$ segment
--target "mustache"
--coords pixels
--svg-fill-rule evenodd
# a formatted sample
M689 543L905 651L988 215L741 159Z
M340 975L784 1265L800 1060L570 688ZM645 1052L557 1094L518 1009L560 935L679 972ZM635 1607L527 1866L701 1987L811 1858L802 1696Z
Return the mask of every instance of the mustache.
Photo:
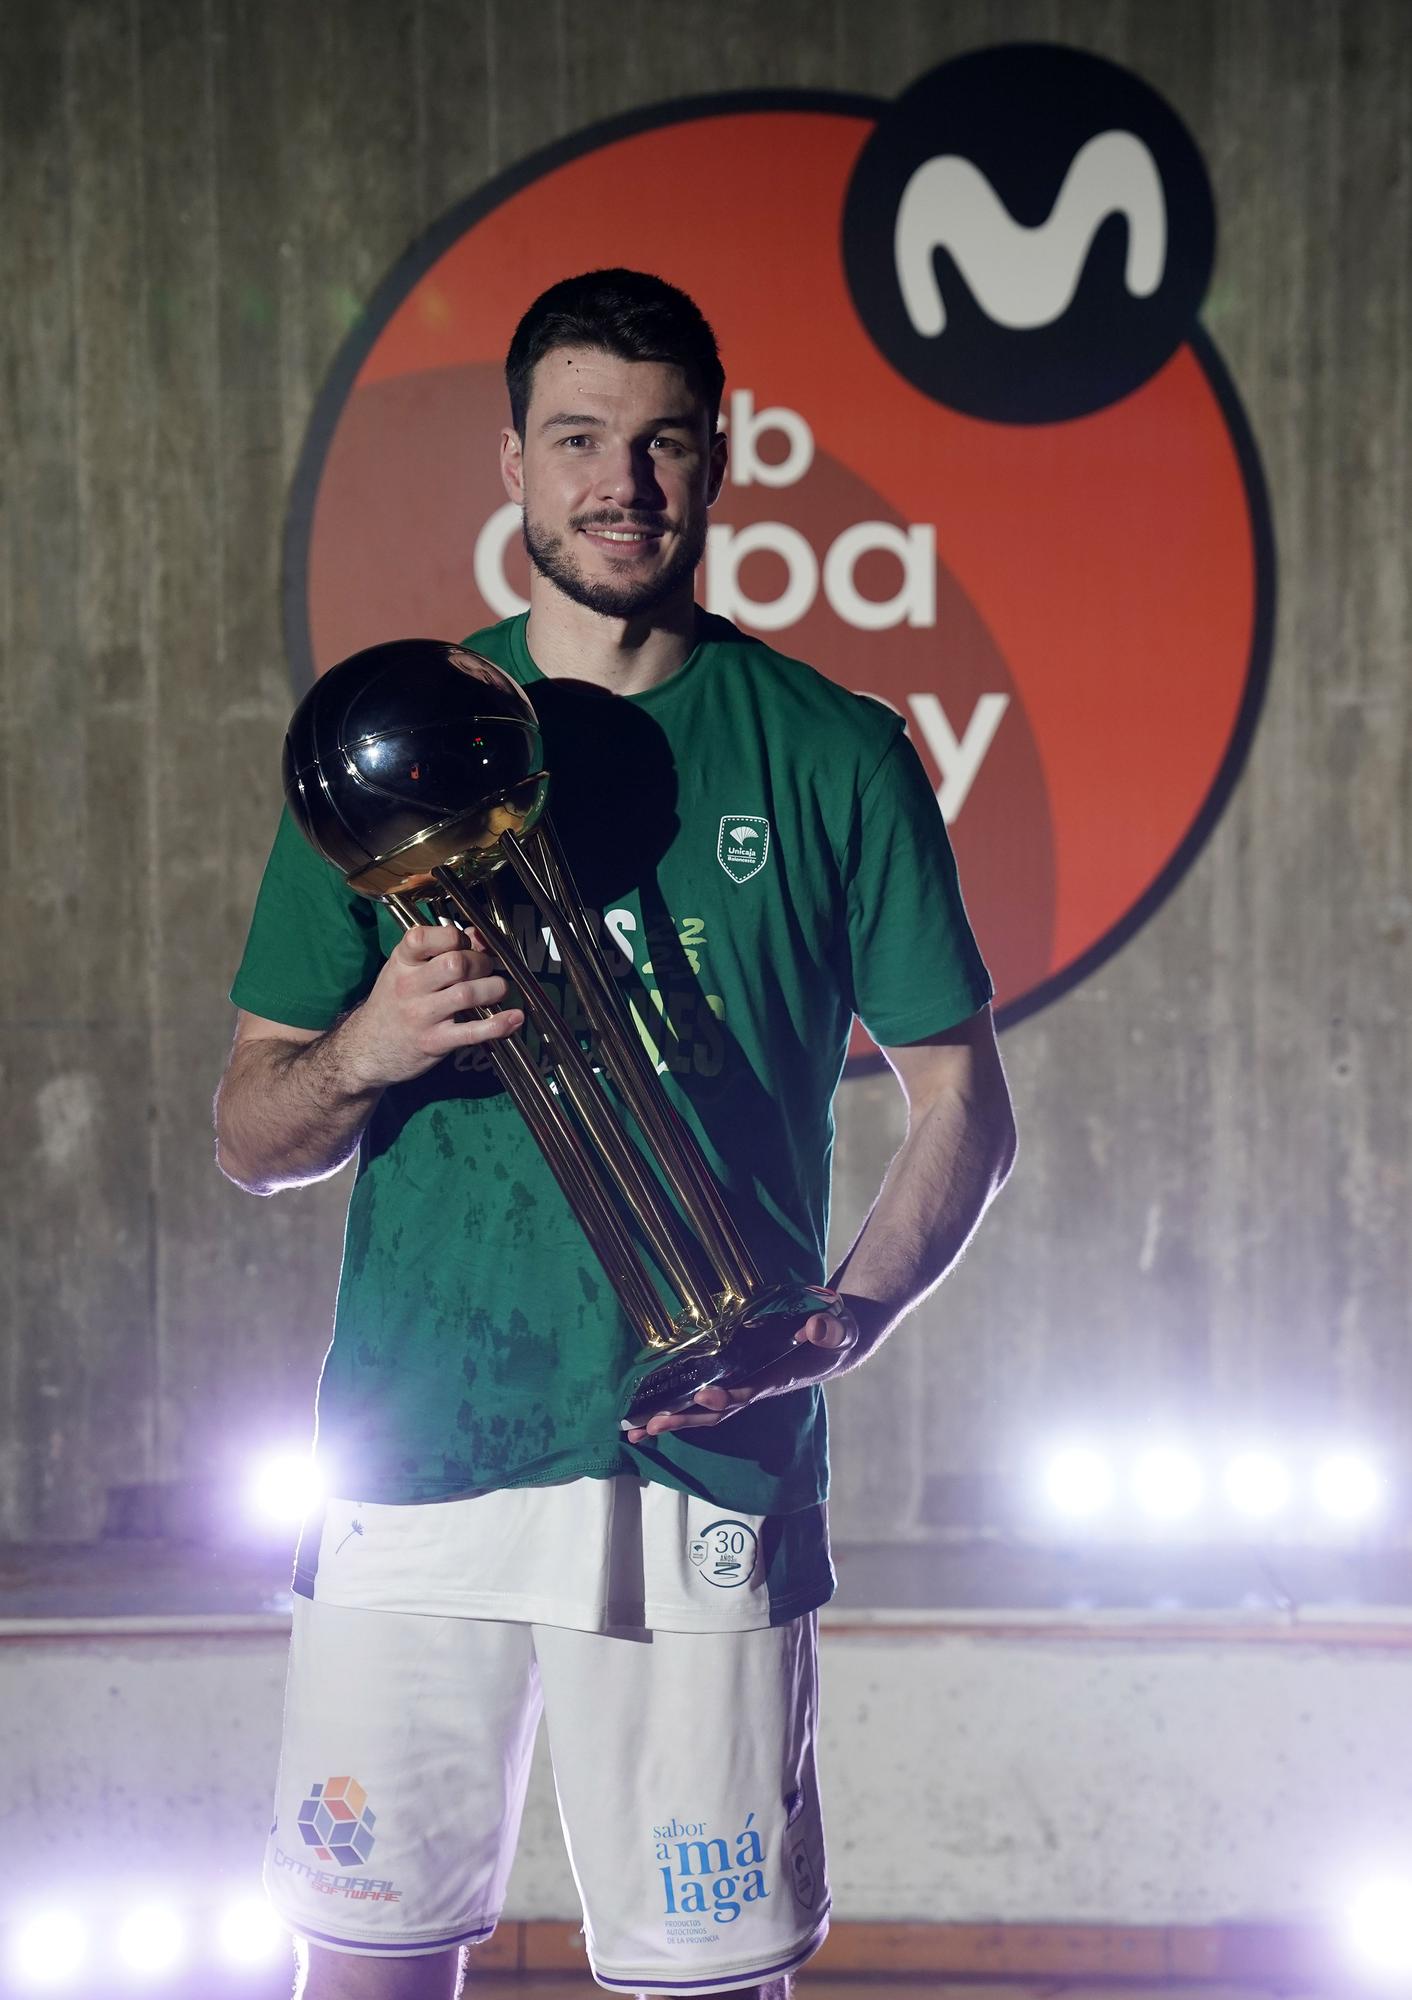
M630 528L659 533L665 531L666 524L663 516L637 512L599 510L570 517L569 526L575 530L594 528Z

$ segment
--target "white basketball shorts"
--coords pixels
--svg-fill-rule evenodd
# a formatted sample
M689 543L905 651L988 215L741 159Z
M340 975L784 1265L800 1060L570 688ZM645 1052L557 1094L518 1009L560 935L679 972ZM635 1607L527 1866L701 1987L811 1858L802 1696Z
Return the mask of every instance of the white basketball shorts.
M566 1842L582 1903L589 1962L597 1982L610 1990L708 1994L745 1986L798 1967L820 1946L827 1929L828 1895L814 1757L817 1693L815 1617L743 1632L602 1634L561 1627L355 1609L296 1598L276 1813L266 1855L266 1882L275 1910L296 1934L321 1947L365 1955L417 1956L486 1938L497 1922L515 1848L537 1723L544 1712Z

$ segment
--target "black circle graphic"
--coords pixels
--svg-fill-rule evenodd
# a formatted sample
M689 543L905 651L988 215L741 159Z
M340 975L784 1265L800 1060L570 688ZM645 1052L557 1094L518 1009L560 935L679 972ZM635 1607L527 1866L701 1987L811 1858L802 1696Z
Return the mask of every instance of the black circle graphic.
M843 211L843 255L850 292L861 320L886 360L925 395L966 414L1010 424L1042 424L1078 417L1122 399L1157 371L1193 331L1215 256L1215 211L1210 183L1196 144L1167 102L1131 72L1087 52L1055 44L1016 44L972 52L926 74L883 112L855 167Z

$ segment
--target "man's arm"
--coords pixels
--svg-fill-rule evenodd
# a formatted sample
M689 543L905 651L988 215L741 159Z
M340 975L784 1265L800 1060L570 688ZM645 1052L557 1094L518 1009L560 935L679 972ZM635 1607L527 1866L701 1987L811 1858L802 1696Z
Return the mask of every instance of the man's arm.
M523 1023L522 1011L506 1008L488 1020L463 1018L469 1008L498 1005L509 991L484 951L472 947L461 932L448 927L419 927L402 938L385 963L367 999L332 1028L319 1034L242 1012L215 1104L218 1165L228 1178L252 1193L267 1194L327 1177L349 1160L384 1088L420 1075L457 1048L509 1035Z
M916 1044L882 1050L903 1088L908 1107L908 1129L860 1232L829 1282L847 1298L860 1324L860 1338L838 1372L856 1366L953 1267L1012 1169L1017 1149L1015 1124L988 1006L959 1026Z
M882 1051L901 1083L908 1105L908 1130L857 1238L830 1281L848 1305L856 1326L817 1314L799 1330L796 1354L763 1371L746 1386L732 1391L713 1385L698 1391L694 1410L652 1417L644 1432L629 1433L630 1442L668 1430L710 1426L761 1395L775 1395L853 1370L875 1350L904 1315L939 1283L959 1258L989 1204L1009 1174L1017 1149L1014 1123L989 1006L955 1028L921 1042Z

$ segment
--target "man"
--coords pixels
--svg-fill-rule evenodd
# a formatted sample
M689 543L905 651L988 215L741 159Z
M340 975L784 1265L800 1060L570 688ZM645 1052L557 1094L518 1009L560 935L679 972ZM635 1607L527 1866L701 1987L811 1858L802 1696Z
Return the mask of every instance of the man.
M845 1307L807 1320L787 1361L624 1432L618 1422L637 1350L614 1298L528 1133L496 1085L484 1044L522 1031L507 988L478 939L430 926L402 936L282 823L232 997L243 1011L216 1105L221 1168L260 1194L331 1174L358 1150L336 1327L319 1390L319 1460L334 1495L301 1542L283 1757L266 1877L276 1906L299 1938L309 2000L442 2000L456 1988L458 1949L493 1929L510 1863L542 1699L594 1976L619 1992L734 1991L777 1999L826 1932L828 1900L814 1763L814 1612L830 1593L821 1383L858 1366L957 1258L1013 1160L1013 1127L989 1014L990 985L969 933L935 799L896 716L698 611L692 586L728 453L717 423L723 377L712 332L686 295L642 273L609 270L566 281L536 300L513 337L500 465L532 559L530 611L466 641L527 685L544 727L557 824L666 1087L696 1132L767 1277L818 1283L822 1269L834 1092L855 1010L883 1045L909 1102L909 1129L861 1234L833 1279ZM515 922L552 982L553 950L528 909Z

